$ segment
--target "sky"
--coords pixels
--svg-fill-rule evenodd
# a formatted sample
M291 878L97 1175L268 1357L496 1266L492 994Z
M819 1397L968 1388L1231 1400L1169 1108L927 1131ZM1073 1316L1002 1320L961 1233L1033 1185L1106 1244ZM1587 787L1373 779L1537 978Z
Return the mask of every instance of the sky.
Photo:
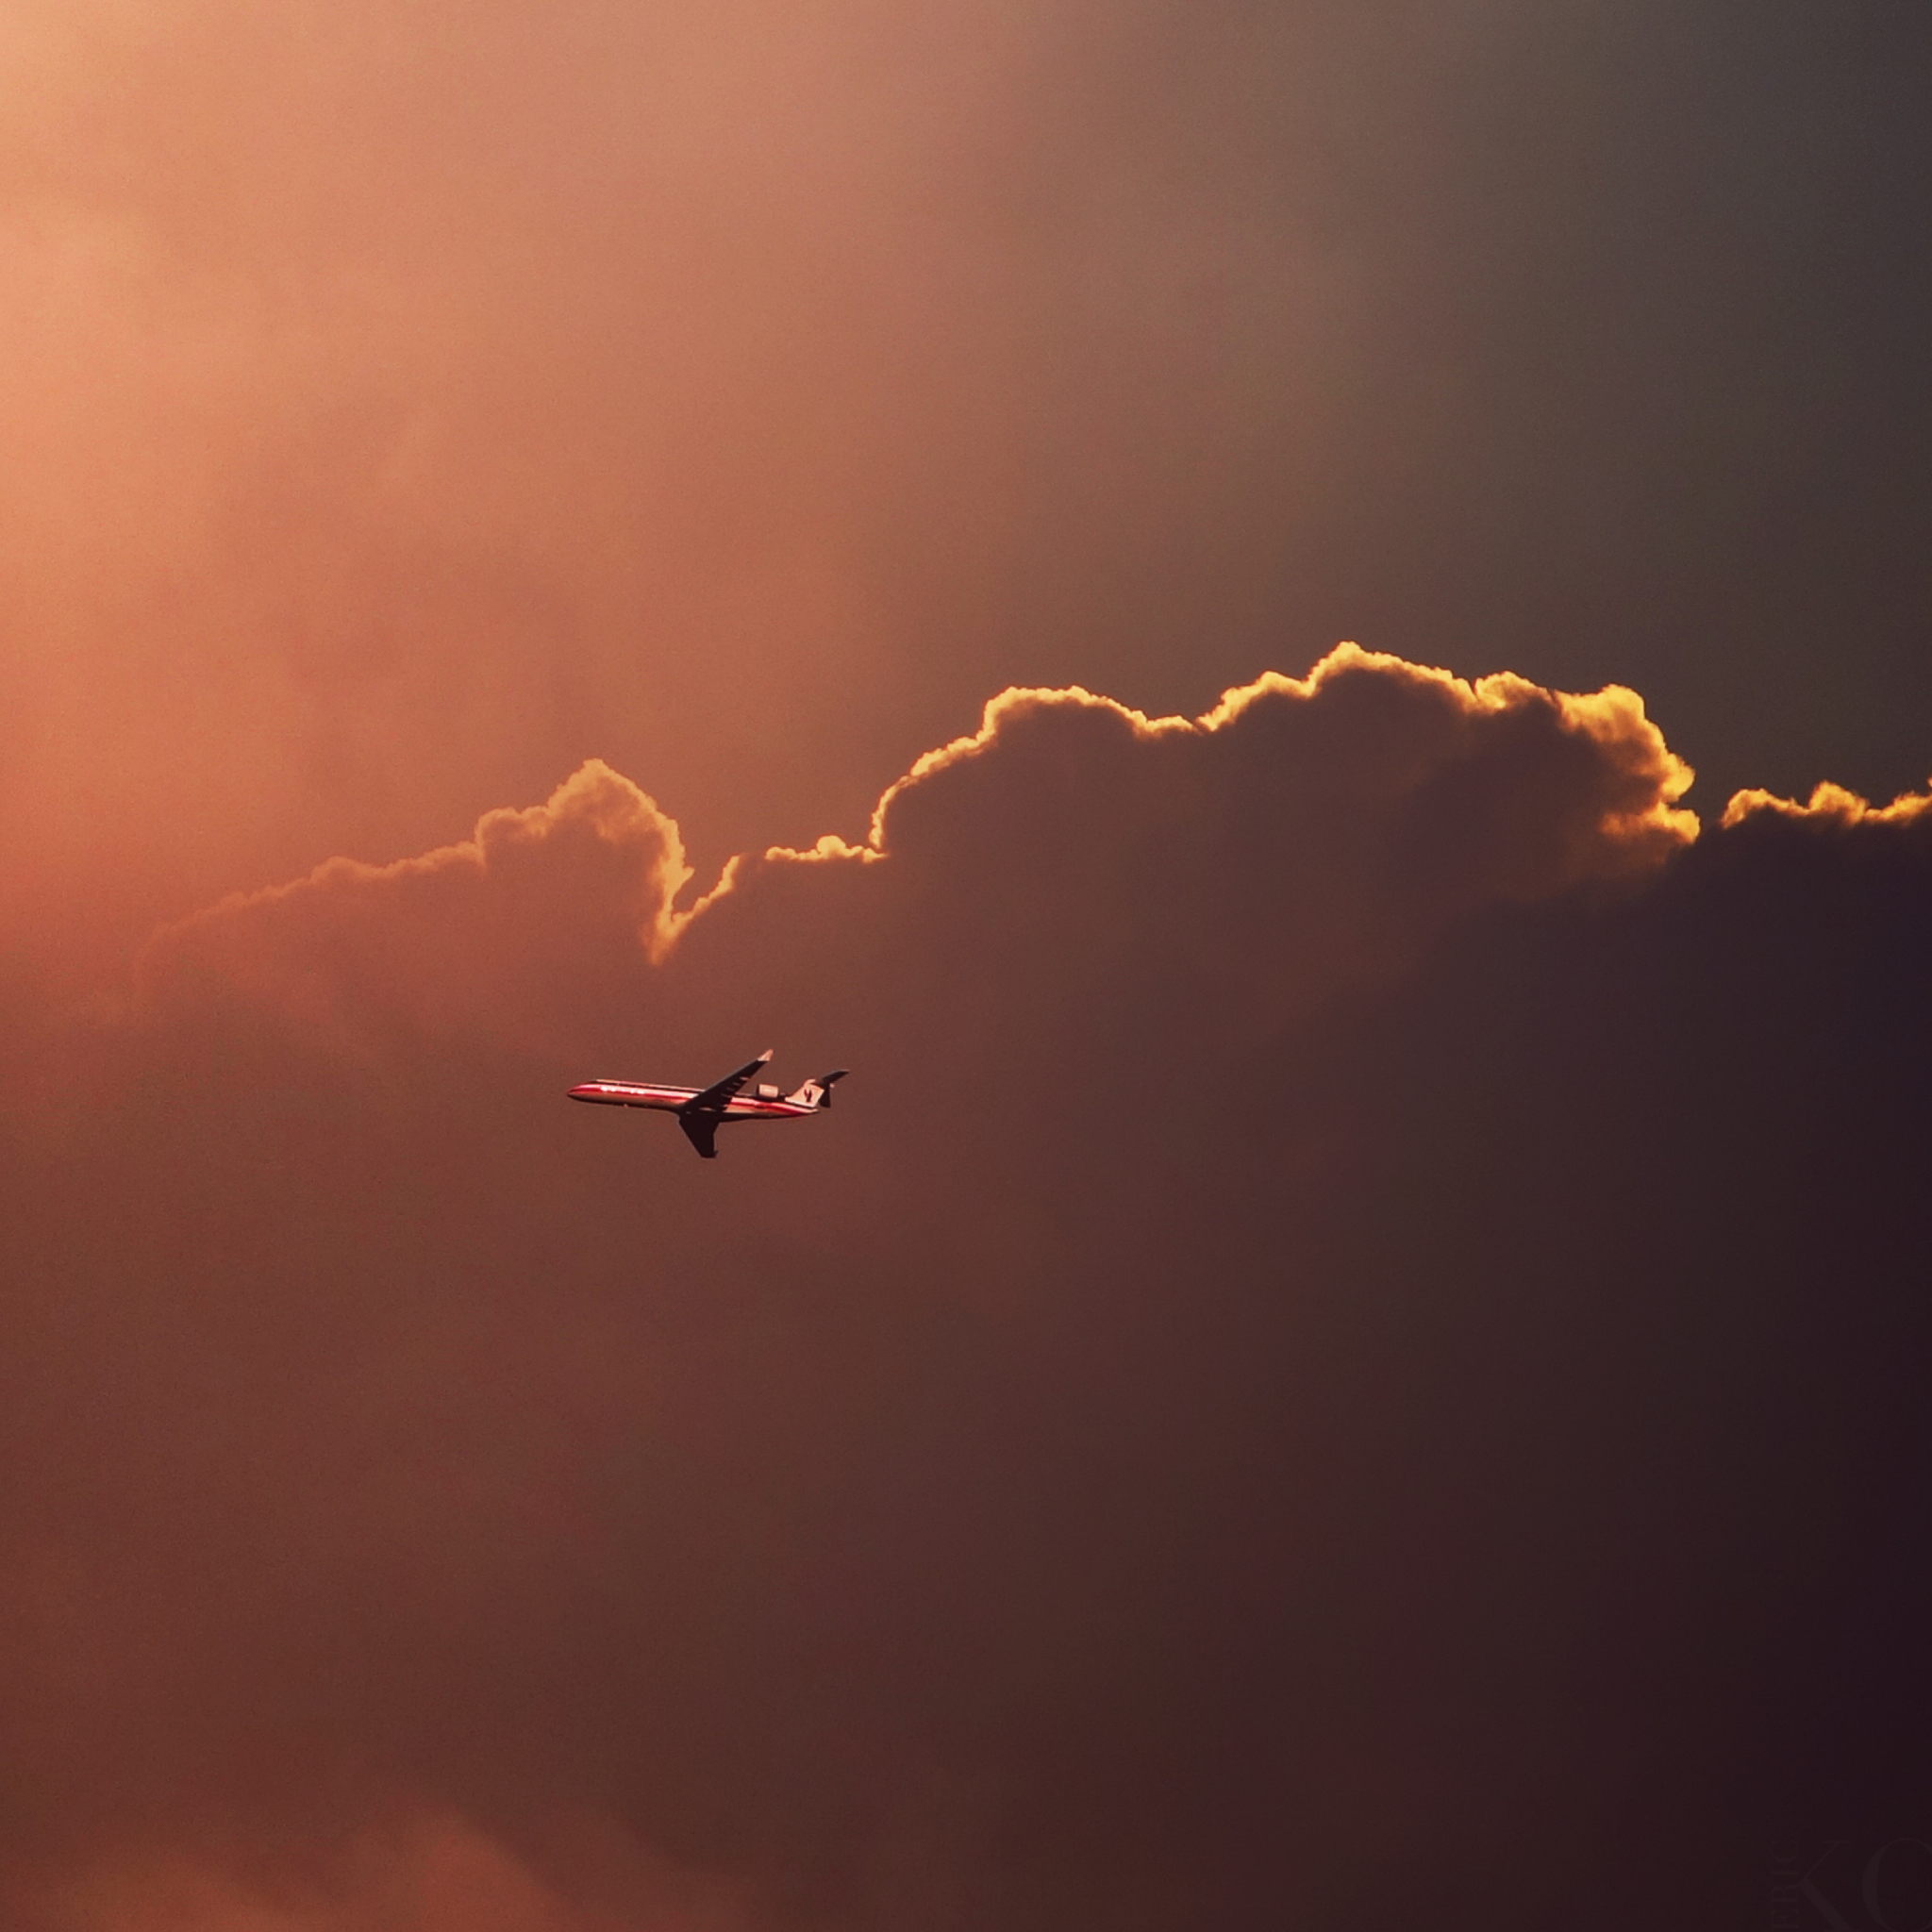
M1 27L0 892L0 1919L27 1932L792 1932L1046 1927L1704 1926L1763 1905L1776 1845L1817 1923L1919 1923L1927 1817L1924 1385L1932 861L1927 25L1896 4L1052 0L341 5L18 0ZM784 1082L849 1065L831 1113L693 1159L670 1123L562 1104L592 1074L706 1082L769 1043Z

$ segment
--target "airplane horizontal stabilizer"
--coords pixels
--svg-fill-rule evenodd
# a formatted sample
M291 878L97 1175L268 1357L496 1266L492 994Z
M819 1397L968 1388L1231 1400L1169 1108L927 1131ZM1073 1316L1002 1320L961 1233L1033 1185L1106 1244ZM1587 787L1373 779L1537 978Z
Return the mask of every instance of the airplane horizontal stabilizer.
M846 1076L847 1070L840 1069L808 1080L785 1098L790 1105L816 1110L824 1109L831 1104L831 1088L834 1083Z

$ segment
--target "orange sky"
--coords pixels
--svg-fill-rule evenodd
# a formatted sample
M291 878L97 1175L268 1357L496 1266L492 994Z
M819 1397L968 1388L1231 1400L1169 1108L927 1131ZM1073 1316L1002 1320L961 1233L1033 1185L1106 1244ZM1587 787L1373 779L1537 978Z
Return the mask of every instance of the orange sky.
M0 26L0 1924L9 1932L1345 1932L1364 1924L1691 1931L1761 1907L1770 1834L1865 1847L1923 1832L1925 1418L1932 712L1924 22L1912 8L1383 0L812 0L812 5L407 0L19 0ZM834 1113L693 1159L669 1122L563 1104L589 1075L704 1081L769 1043L783 1080L849 1065Z
M589 754L645 770L720 841L811 834L863 808L877 779L984 697L989 658L1055 660L1065 618L1022 584L1043 436L1076 435L1074 522L1168 519L1172 489L1146 470L1170 435L1124 392L1183 317L1174 276L1222 277L1244 244L1239 227L1193 235L1185 207L1143 233L1095 207L1092 272L1031 259L1059 244L1060 201L1134 193L1058 152L1030 99L1093 25L999 5L939 13L737 5L692 23L633 8L261 8L213 3L173 11L166 27L113 6L17 10L10 30L33 84L15 91L4 162L9 276L6 575L17 641L9 659L9 890L93 924L128 900L143 914L301 868L338 849L386 858L453 833L488 804L546 787ZM1191 383L1243 383L1213 341ZM77 908L60 883L80 870L109 905ZM1027 420L1050 383L1058 427ZM1121 545L1093 531L1083 570Z
M8 11L0 127L0 428L10 457L0 506L0 879L38 956L123 952L153 920L344 853L379 861L425 848L601 755L662 796L714 863L737 847L858 829L881 777L960 729L1003 684L1082 682L1153 709L1196 710L1267 667L1298 674L1343 636L1475 675L1507 665L1569 689L1633 683L1698 751L1709 784L1802 791L1824 774L1880 795L1922 779L1923 544L1910 533L1915 293L1883 235L1917 231L1889 75L1910 75L1913 45L1803 46L1767 21L1748 60L1712 69L1702 17L1565 18L1479 0L1429 13L1307 0L1285 9L987 0L951 7L735 0L696 19L636 5L275 5L193 0L159 20L112 0L25 0ZM1868 81L1856 117L1807 93L1842 58ZM1633 94L1621 78L1651 45L1660 92ZM1866 210L1857 233L1825 221L1835 195Z

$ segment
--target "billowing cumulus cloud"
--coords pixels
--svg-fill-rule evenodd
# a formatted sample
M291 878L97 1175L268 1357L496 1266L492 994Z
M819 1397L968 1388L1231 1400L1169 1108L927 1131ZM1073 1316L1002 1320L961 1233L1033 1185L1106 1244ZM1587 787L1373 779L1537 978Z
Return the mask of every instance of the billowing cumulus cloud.
M384 867L340 862L158 932L125 996L23 1044L6 1179L3 1876L11 1921L56 1932L793 1932L793 1928L1704 1924L1761 1888L1770 1831L1915 1803L1928 1574L1912 1511L1932 1457L1923 1402L1932 810L1745 801L1702 835L1678 804L1690 776L1627 691L1565 697L1510 676L1473 683L1344 647L1304 680L1264 677L1200 719L1153 719L1081 691L1014 691L884 793L869 841L742 858L719 883L691 876L678 827L625 776L587 765L538 808L490 813L471 841ZM730 1134L702 1165L664 1119L566 1107L560 1089L597 1072L702 1081L773 1043L784 1075L854 1067L828 1118Z
M1152 709L1196 711L1260 662L1302 671L1339 636L1469 669L1502 662L1571 689L1635 683L1697 754L1717 799L1746 780L1790 791L1824 770L1876 794L1922 777L1932 398L1925 373L1932 32L1913 6L1739 0L175 0L162 18L125 0L12 0L0 25L0 892L16 914L7 947L70 982L114 969L153 925L340 854L376 860L445 843L489 807L533 799L592 756L639 775L685 824L707 874L734 850L856 831L880 783L1006 683L1083 683Z
M479 821L472 840L383 867L336 859L298 882L230 900L158 933L140 961L143 991L160 1008L208 982L346 1037L507 1034L520 1019L565 1025L574 1008L557 1008L556 988L568 984L592 1011L611 1005L613 986L634 983L639 954L654 959L673 941L680 923L673 903L690 877L676 826L636 786L595 760L582 768L538 808L495 810Z

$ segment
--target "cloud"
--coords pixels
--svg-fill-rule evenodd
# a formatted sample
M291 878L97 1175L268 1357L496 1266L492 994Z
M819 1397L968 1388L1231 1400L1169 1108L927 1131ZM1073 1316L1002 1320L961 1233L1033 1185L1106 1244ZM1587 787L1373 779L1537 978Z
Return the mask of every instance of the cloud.
M1726 828L1743 824L1754 815L1771 813L1794 822L1816 821L1845 827L1857 824L1907 824L1932 809L1932 795L1904 793L1883 808L1874 808L1869 801L1839 785L1820 783L1803 805L1760 789L1746 789L1735 793L1726 807L1723 821Z
M1008 1925L1701 1924L1760 1877L1771 1825L1909 1799L1927 1578L1909 1524L1932 1442L1922 1417L1926 941L1932 940L1932 822L1923 810L1751 809L1700 837L1678 803L1690 776L1627 691L1574 698L1506 676L1473 683L1343 646L1303 680L1266 676L1197 719L1154 719L1082 691L1013 691L885 792L868 841L748 857L691 903L679 830L627 779L591 765L534 809L489 813L472 841L385 868L339 862L157 934L133 999L60 1038L66 1078L15 1111L5 1180L3 1733L4 1883L20 1915L145 1932L186 1896L247 1926L439 1930L477 1872L513 1931ZM772 1042L788 1073L856 1068L827 1119L739 1135L700 1165L665 1121L565 1107L561 1088L600 1071L701 1080Z
M1191 713L1261 661L1301 669L1341 634L1460 666L1509 662L1551 684L1640 683L1720 787L1835 773L1875 795L1920 775L1915 719L1932 697L1924 620L1928 284L1913 271L1929 163L1921 16L1773 1L1741 62L1728 6L1550 9L1530 0L1241 5L1177 13L1171 0L723 0L709 8L473 0L458 22L435 7L175 0L163 31L127 0L13 0L0 27L0 278L19 295L0 315L0 439L13 455L0 575L14 643L0 659L0 875L17 948L68 979L111 975L153 924L339 852L375 859L444 844L491 805L534 799L592 755L643 776L692 830L707 874L730 851L858 828L885 777L1006 682L1075 683Z
M101 1924L136 1932L374 1932L379 1927L405 1925L429 1932L623 1932L639 1925L652 1932L735 1932L744 1923L726 1889L695 1880L588 1831L579 1831L573 1849L599 1876L591 1889L622 1899L625 1909L564 1899L473 1825L458 1818L414 1814L385 1819L339 1849L333 1860L302 1873L256 1867L251 1884L162 1857L108 1869L48 1890L32 1907L34 1932L72 1932Z
M633 988L646 964L669 948L682 924L673 903L691 876L675 824L641 791L598 760L586 763L539 808L490 811L467 841L382 867L338 858L294 883L233 897L156 934L140 962L149 1002L180 1001L191 986L258 998L316 1028L352 1035L488 1036L519 1044L519 1027L559 1024L556 989Z
M1613 688L1588 698L1551 693L1511 675L1466 681L1341 644L1302 681L1273 675L1227 694L1200 720L1153 719L1084 691L1009 691L988 706L980 730L924 758L880 799L868 849L893 855L902 873L942 867L951 880L1026 892L1047 884L1058 904L1091 917L1105 900L1112 917L1211 931L1216 957L1227 958L1233 898L1249 898L1250 946L1276 986L1400 966L1411 943L1484 903L1539 899L1584 882L1643 873L1695 834L1695 816L1675 807L1693 775L1666 747L1634 693Z

